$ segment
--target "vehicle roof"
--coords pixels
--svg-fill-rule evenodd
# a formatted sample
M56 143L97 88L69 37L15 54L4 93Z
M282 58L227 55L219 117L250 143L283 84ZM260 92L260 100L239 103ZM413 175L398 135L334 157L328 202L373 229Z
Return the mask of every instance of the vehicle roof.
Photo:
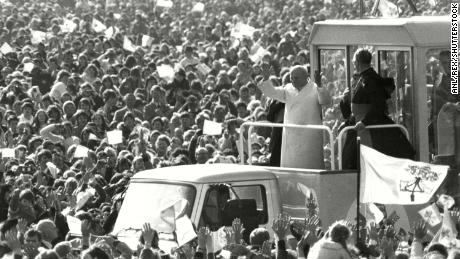
M133 176L132 179L137 182L142 181L153 181L157 180L164 181L180 182L199 183L210 183L239 181L252 180L267 180L276 179L275 174L261 167L235 164L204 164L202 165L187 165L161 168L157 169L146 170L138 173Z
M357 45L366 44L371 45L412 46L425 47L450 46L450 20L449 16L416 16L408 18L404 18L390 19L380 18L353 20L328 20L315 23L309 40L310 44L321 45Z

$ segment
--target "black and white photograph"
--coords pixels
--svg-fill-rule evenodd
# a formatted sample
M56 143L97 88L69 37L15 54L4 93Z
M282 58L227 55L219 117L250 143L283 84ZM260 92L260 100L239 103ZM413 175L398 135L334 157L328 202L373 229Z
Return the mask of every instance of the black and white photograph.
M460 259L460 99L458 83L458 0L0 0L0 259L437 259Z

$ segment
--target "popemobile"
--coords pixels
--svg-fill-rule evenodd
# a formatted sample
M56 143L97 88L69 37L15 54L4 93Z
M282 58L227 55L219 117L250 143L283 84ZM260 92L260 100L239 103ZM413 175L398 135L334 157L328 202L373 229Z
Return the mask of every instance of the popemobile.
M165 209L174 206L176 216L187 215L196 227L209 226L214 233L222 226L229 226L234 218L240 218L245 228L244 238L247 238L251 230L258 227L264 227L270 231L273 220L282 212L288 213L293 218L304 218L307 212L317 211L325 228L336 220L346 218L352 220L356 218L360 174L355 170L342 170L342 151L345 138L355 127L346 127L338 134L325 125L294 125L247 122L240 127L241 140L246 134L250 136L255 127L269 127L302 128L306 130L322 131L329 150L326 160L330 163L324 170L313 170L306 168L279 168L255 166L248 160L249 165L212 164L171 167L144 171L134 175L125 195L113 233L135 249L143 222L150 222L153 228L160 230L160 247L165 251L178 246L177 241L165 225ZM453 103L439 103L433 96L433 89L438 85L443 73L450 72L440 53L450 50L450 18L446 16L428 17L418 17L391 19L331 20L314 23L310 37L311 71L328 71L328 66L332 66L334 82L324 82L323 87L328 87L335 100L352 84L354 70L352 59L355 50L361 47L370 48L374 54L373 67L381 76L393 78L396 86L388 103L390 116L396 124L368 126L371 128L399 128L405 134L416 150L416 160L427 163L449 165L451 169L438 191L449 195L457 199L460 192L459 182L460 148L460 107ZM381 206L387 214L398 218L396 229L410 230L411 224L421 219L418 212L430 204L429 203L410 205L385 204ZM240 141L240 157L244 157L243 153L252 154L251 144ZM310 154L301 154L298 150L290 149L290 155L303 159ZM421 195L415 187L407 192L408 197ZM431 228L432 233L436 233L439 225ZM220 247L216 240L215 251ZM436 107L442 107L434 113Z

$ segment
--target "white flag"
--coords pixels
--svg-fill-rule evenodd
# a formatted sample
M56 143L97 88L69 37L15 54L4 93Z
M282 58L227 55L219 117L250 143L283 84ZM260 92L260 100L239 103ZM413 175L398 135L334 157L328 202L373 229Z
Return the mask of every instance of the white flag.
M125 36L123 42L123 49L128 50L126 51L134 52L136 51L136 47L131 41L128 37Z
M69 228L69 233L76 235L82 235L81 230L81 220L75 217L71 216L67 216L66 219L67 219L67 223Z
M175 229L176 224L175 220L176 220L175 214L174 205L169 205L169 206L165 208L160 211L160 218L161 220L157 226L156 225L157 229L163 232L170 233L174 231Z
M212 69L210 68L206 65L202 63L201 63L197 65L196 68L203 76L207 76L207 74L211 72Z
M70 33L74 31L75 30L77 26L72 20L66 19L65 18L63 25L61 25L61 28L62 32L66 33Z
M30 62L26 63L25 63L23 67L23 72L27 72L30 73L33 69L34 67L34 63Z
M99 139L95 134L91 133L90 132L89 137L88 139L91 140L99 140Z
M152 44L154 39L151 37L147 35L143 35L142 38L142 47L148 47Z
M387 0L380 0L379 3L378 9L384 18L385 17L397 17L399 16L398 11L398 7L394 4L391 2Z
M441 215L436 205L434 203L423 209L418 212L421 216L429 225L433 227L441 223L442 217L441 219Z
M6 54L14 52L14 50L9 44L5 42L1 47L0 50L1 53L6 55Z
M221 135L222 133L222 125L219 123L213 121L207 120L204 121L203 130L203 134L208 135Z
M192 12L203 12L205 8L205 5L203 3L199 2L195 4L192 9Z
M83 158L88 156L89 149L87 147L79 145L77 145L74 155L74 158Z
M53 177L56 178L58 177L58 172L59 174L60 170L55 164L51 162L47 162L46 165L50 172Z
M117 6L117 4L115 0L106 0L106 6L105 4L106 10L116 8Z
M91 188L88 188L84 191L77 192L76 199L77 200L75 210L78 210L82 208L86 203L89 199L95 195L95 189Z
M0 149L1 152L0 153L2 154L2 158L15 158L15 149L9 148L2 148L4 149Z
M171 8L173 6L173 2L170 0L158 0L157 2L157 6L160 7L167 8Z
M182 217L186 214L186 209L188 206L188 201L182 198L177 197L173 198L169 197L172 199L163 202L165 203L161 205L160 214L160 218L161 220L157 228L161 231L169 233L176 230L176 220Z
M235 25L231 31L231 36L237 38L243 38L244 36L249 37L251 38L256 30L255 28L249 25L241 23L239 23Z
M440 243L447 247L451 247L452 245L457 243L456 238L456 237L458 233L455 224L456 224L454 220L452 218L449 211L448 211L447 207L444 207L444 211L441 228L439 230L431 242L430 245L434 243Z
M256 63L260 62L263 58L265 54L269 54L271 52L269 52L265 49L263 47L259 47L254 55L251 55L250 58L254 63Z
M241 42L239 39L235 38L232 43L231 48L238 48L240 46Z
M117 27L113 26L112 26L108 28L107 28L104 33L106 38L109 39L111 39L115 34L119 32L119 29Z
M93 17L92 24L92 29L97 33L104 32L107 28L103 23L98 20L94 18Z
M196 238L197 236L195 231L194 230L193 225L191 221L188 217L187 215L177 219L175 223L176 225L176 233L178 245L181 246Z
M361 167L361 202L366 203L397 204L423 204L428 202L447 176L448 166L436 165L388 156L369 147L361 145L361 157L360 161Z
M428 0L428 3L433 7L437 5L437 1L435 0Z
M167 82L171 82L174 78L175 73L173 67L169 66L171 65L166 65L164 64L157 67L157 70L159 77L167 81Z
M31 30L31 34L32 38L31 39L31 43L35 45L36 44L42 43L46 41L48 37L48 34L46 32L34 30Z
M122 139L123 139L122 135L122 131L120 130L114 130L112 131L108 131L107 134L108 143L109 145L113 145L118 144L123 142Z
M370 223L372 221L378 224L384 219L384 215L382 211L374 204L373 203L369 203L364 205L364 215L368 223L369 222Z

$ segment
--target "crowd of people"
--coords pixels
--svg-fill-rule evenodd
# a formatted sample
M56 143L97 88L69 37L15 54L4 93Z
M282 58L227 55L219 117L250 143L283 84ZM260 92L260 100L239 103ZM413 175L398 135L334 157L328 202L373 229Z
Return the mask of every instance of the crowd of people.
M126 189L131 176L142 170L187 164L230 163L249 159L256 164L270 164L271 129L257 128L255 135L246 136L254 151L241 158L238 154L239 126L246 121L277 121L269 107L277 106L263 95L257 86L263 77L261 67L270 65L274 86L289 82L289 67L296 65L309 67L309 53L308 38L314 22L332 18L354 19L359 17L358 1L283 1L203 0L204 9L196 8L193 1L143 1L0 0L0 151L0 258L72 258L79 257L92 258L132 257L133 253L125 244L108 235L113 228L120 205L113 200ZM355 256L345 243L355 234L346 223L337 223L324 233L319 231L319 219L309 219L302 231L294 231L290 220L283 216L274 222L273 229L278 240L272 253L268 230L256 229L244 243L238 237L238 225L229 234L227 249L232 256L334 258L347 258ZM170 252L158 252L158 234L147 224L142 233L143 248L136 255L143 258L173 257L202 258L206 255L207 230L200 227L196 244ZM371 228L365 239L373 244L364 248L383 246L385 258L393 258L398 247L391 224ZM345 91L342 77L334 75L343 70L343 63L332 58L320 77L314 78L337 97ZM325 124L336 130L343 120L337 98L325 111ZM413 256L423 256L421 240L426 236L426 228L421 224L416 227L413 238L399 239L399 244L410 239ZM423 15L448 14L449 8L441 0L434 8L422 0L415 4ZM65 215L73 215L81 221L82 238L72 239ZM205 120L223 124L222 135L208 135L202 131ZM107 132L122 131L122 143L109 144ZM440 244L427 249L432 254L447 258L447 249ZM407 2L399 0L400 16L408 16L413 14ZM298 242L284 243L290 227ZM364 1L366 14L370 14L373 1ZM90 240L90 235L100 235L98 240ZM451 258L460 258L456 251ZM322 254L327 251L335 256ZM247 28L255 29L247 34ZM81 155L82 146L86 154Z

